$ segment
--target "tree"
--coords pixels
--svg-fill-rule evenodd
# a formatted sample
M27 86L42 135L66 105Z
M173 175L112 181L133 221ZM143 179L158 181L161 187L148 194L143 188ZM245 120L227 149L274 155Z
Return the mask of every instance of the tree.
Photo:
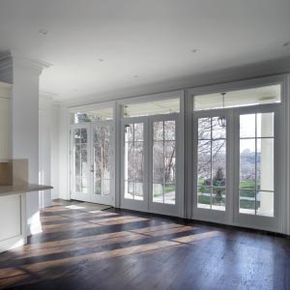
M216 190L216 194L215 199L219 202L223 201L222 200L222 193L223 189L219 187L222 187L225 186L225 179L223 169L222 167L218 167L218 168L214 177L213 178L213 185L214 187L218 187Z

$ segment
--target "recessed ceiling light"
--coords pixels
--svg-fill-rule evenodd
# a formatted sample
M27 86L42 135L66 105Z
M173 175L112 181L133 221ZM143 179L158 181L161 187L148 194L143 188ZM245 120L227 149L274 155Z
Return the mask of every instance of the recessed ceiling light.
M100 62L104 62L104 59L102 58L98 58L99 63Z
M46 29L40 29L39 32L39 34L43 35L47 35L48 34L48 30Z
M284 47L288 47L290 45L290 41L287 42L283 44Z
M192 49L191 51L192 53L196 53L199 52L199 49Z

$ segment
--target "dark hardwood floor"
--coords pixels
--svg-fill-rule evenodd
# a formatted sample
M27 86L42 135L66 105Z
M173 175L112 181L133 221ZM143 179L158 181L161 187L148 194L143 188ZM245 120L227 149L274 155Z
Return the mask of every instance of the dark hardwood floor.
M41 216L43 232L30 238L27 246L0 254L0 289L90 289L136 289L140 290L161 289L257 289L261 290L272 289L290 289L290 242L287 238L246 231L213 226L200 223L190 224L174 219L115 210L98 211L96 207L81 203L67 207L70 202L58 202L53 206L42 211Z

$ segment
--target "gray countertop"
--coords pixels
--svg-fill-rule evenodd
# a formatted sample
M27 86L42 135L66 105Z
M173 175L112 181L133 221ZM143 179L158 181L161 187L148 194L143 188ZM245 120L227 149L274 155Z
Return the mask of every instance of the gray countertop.
M43 185L35 184L25 184L21 185L16 185L4 186L0 186L0 197L3 196L11 195L15 194L31 192L36 192L40 191L49 190L53 188L52 186Z

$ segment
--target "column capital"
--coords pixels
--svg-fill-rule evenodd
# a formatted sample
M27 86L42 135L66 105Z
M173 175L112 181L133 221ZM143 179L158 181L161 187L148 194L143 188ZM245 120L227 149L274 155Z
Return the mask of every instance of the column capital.
M13 66L13 68L21 67L22 68L28 69L33 71L37 74L40 75L43 69L50 67L50 64L44 61L36 59L32 59L19 54L18 52L13 51L12 50L11 55Z

